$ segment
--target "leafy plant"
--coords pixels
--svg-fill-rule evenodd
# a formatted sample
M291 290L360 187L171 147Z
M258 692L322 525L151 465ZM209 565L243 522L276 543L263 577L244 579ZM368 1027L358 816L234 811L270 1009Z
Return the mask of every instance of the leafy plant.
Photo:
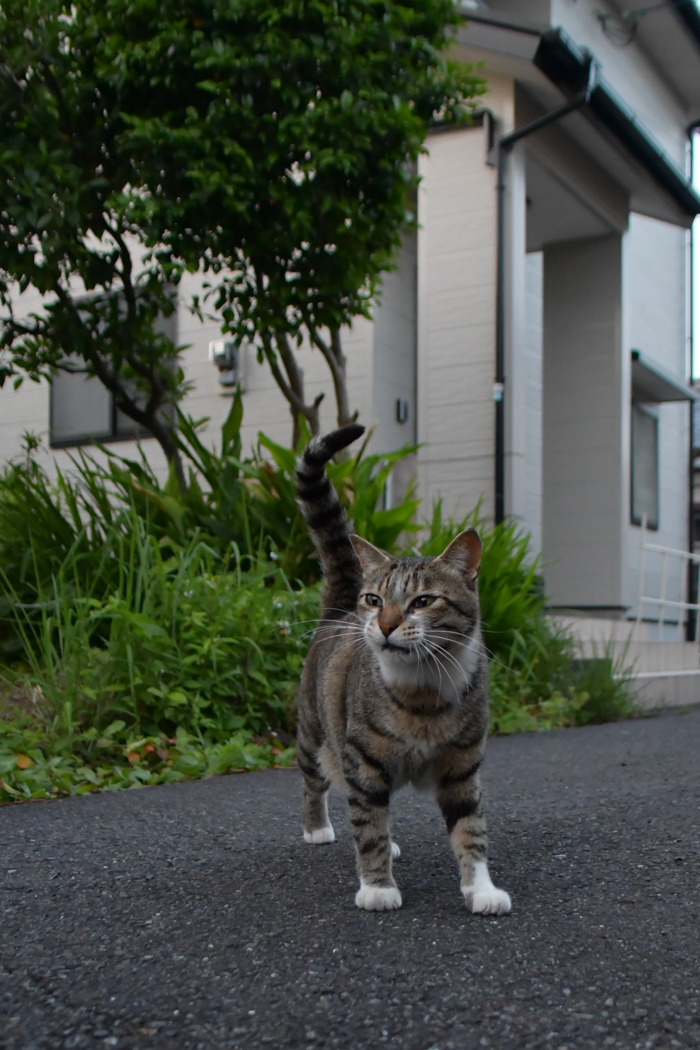
M184 480L173 434L172 408L188 388L177 359L180 348L164 333L162 321L174 313L183 265L159 251L147 252L148 238L139 212L143 198L136 155L123 147L125 85L101 80L90 43L81 33L84 4L67 5L60 0L36 0L28 5L9 0L0 8L0 42L3 58L0 73L0 154L3 178L0 182L0 351L0 386L11 375L18 386L26 375L36 381L60 371L95 377L112 393L115 405L138 427L144 427L157 439L180 482ZM18 295L31 287L42 294L41 307L28 315Z
M327 464L327 472L345 508L352 530L384 550L399 553L399 539L419 530L413 521L420 502L413 497L413 485L399 505L388 509L379 509L390 473L397 462L416 450L409 445L393 453L366 455L368 438L354 457ZM253 479L251 511L263 524L268 534L274 539L288 573L306 580L318 578L318 568L311 539L296 502L294 473L297 452L281 447L260 433L258 453L248 468L249 476ZM299 452L306 442L306 436L302 430ZM262 457L262 449L268 452L272 462Z
M414 0L410 5L389 0L317 0L313 4L286 0L160 0L108 0L98 5L79 2L68 34L72 43L90 47L101 83L119 94L125 127L119 144L136 162L143 198L142 217L161 253L195 271L202 265L209 271L210 297L236 340L254 342L288 402L298 431L302 419L316 434L321 396L309 403L294 350L304 334L321 351L330 369L340 425L351 419L340 331L358 315L368 315L381 272L392 267L402 230L414 220L417 159L432 119L457 122L486 86L465 67L446 58L453 29L463 18L451 0Z
M294 700L306 647L317 613L316 565L294 494L295 453L261 437L254 457L241 459L241 399L235 399L217 453L202 444L196 424L184 419L178 440L191 466L189 485L160 484L145 460L125 460L109 452L104 465L82 450L73 462L75 475L59 472L54 484L36 461L36 449L30 441L25 459L0 474L0 710L0 801L117 788L293 761ZM411 535L420 554L438 555L460 529L477 525L484 547L480 585L485 635L491 658L492 732L507 733L608 720L631 714L628 674L605 652L596 660L582 660L571 637L545 615L545 601L527 539L512 523L489 528L480 518L479 508L462 521L445 520L439 503L419 537L413 520L419 505L411 493L393 510L377 510L389 471L411 448L384 457L367 455L365 444L356 456L328 467L355 530L385 549L396 550Z
M6 588L11 604L9 615L21 640L29 684L40 691L56 718L99 729L116 718L123 720L129 732L148 735L164 731L171 735L177 727L218 740L243 727L259 732L269 726L286 730L302 664L303 646L298 621L311 619L316 609L315 595L304 590L293 590L280 568L260 554L247 570L224 571L216 553L195 534L186 548L172 552L157 543L134 513L130 538L114 535L113 549L119 573L115 587L97 598L91 589L82 587L69 559L55 577L50 591L40 588L38 602L26 607Z
M69 735L36 727L36 720L16 715L10 723L0 718L0 804L31 799L42 799L107 790L118 790L176 781L189 778L255 770L272 766L288 767L294 763L295 751L293 746L288 746L273 732L266 739L254 739L250 731L241 730L219 743L207 743L179 728L172 739L163 734L136 739L124 734L124 723L116 720L99 735L95 729L75 732Z

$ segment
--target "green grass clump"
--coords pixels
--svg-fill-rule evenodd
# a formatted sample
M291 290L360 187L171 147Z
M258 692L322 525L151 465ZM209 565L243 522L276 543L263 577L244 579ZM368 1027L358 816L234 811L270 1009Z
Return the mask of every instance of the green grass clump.
M4 576L5 620L21 647L0 668L0 801L160 782L239 769L288 764L293 760L294 701L302 668L309 624L317 614L317 590L290 583L271 552L243 560L232 555L224 562L196 533L185 548L156 540L133 510L130 536L116 529L110 538L117 570L108 585L99 573L88 583L75 555L67 557L47 586L35 577L35 602L21 602Z
M36 719L16 714L10 723L0 720L0 804L109 790L119 790L214 775L293 765L296 751L269 733L267 739L254 739L250 731L241 730L217 744L178 728L174 738L167 738L164 733L134 739L125 734L125 723L117 719L100 734L95 727L82 731L75 726L67 733L64 726L38 726Z
M63 566L48 589L40 589L36 603L13 602L11 619L23 646L23 658L14 665L15 682L23 678L40 691L54 712L70 708L75 721L100 728L116 718L124 719L130 733L152 735L162 730L171 735L178 726L192 733L204 731L219 738L245 726L257 733L269 726L285 728L301 670L304 652L299 621L312 619L317 605L315 593L303 588L294 589L274 561L261 554L246 570L222 571L220 559L196 534L183 550L157 543L136 515L129 544L116 540L115 558L120 568L117 584L103 592L84 588L71 562Z
M202 446L196 424L181 419L181 444L192 466L188 489L181 493L172 478L161 485L144 458L129 461L109 453L104 463L83 452L74 460L71 475L58 472L53 482L38 463L36 442L29 441L25 458L0 472L0 802L130 787L294 762L295 695L318 607L318 564L293 494L295 453L261 437L257 455L241 460L241 403L235 398L216 453ZM445 518L439 502L411 552L437 556L464 527L477 526L483 543L480 590L484 635L491 657L492 733L509 733L612 720L632 713L628 677L604 654L598 660L581 660L573 640L547 617L537 562L530 554L528 538L511 522L489 527L476 510L461 522ZM328 467L355 530L393 554L420 531L413 521L419 506L411 491L397 508L377 510L390 470L411 448L383 457L366 455L364 446L357 455Z

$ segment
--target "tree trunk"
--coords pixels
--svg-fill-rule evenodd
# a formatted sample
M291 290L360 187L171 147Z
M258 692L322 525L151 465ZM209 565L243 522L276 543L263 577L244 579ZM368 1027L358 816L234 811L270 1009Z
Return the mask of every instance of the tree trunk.
M342 427L356 420L358 416L357 410L351 413L347 385L347 361L342 349L342 343L339 329L330 330L330 343L324 339L313 325L309 323L308 328L312 341L322 353L330 369L333 381L336 404L338 427ZM336 454L336 460L344 460L350 457L350 453L346 448Z
M178 482L181 494L185 492L187 485L182 458L171 431L159 416L163 400L163 386L156 376L151 374L151 396L145 409L141 409L99 355L91 355L89 361L96 375L107 389L113 394L117 408L135 422L149 431L152 436L159 442L168 463L173 469Z
M293 421L293 433L292 437L293 449L297 447L301 437L300 421L303 416L306 420L313 437L320 433L320 405L325 395L322 393L317 396L313 403L309 404L305 401L303 371L299 366L286 333L278 331L275 335L276 351L273 347L271 333L266 333L263 337L263 348L274 378L289 405ZM284 367L284 374L280 366L280 360Z

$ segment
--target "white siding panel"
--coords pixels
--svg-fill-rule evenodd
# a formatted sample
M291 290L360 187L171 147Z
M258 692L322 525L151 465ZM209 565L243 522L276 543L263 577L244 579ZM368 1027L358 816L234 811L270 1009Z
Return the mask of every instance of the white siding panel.
M621 7L606 0L579 0L575 4L568 0L552 0L551 25L562 27L580 48L589 48L602 65L602 73L605 79L634 111L641 121L682 169L685 163L686 138L684 129L689 117L668 84L657 71L638 41L624 47L617 46L604 32L598 14L606 14L619 21Z
M374 311L373 360L368 365L368 398L371 394L372 415L369 421L376 424L373 445L374 451L385 452L392 451L406 444L414 444L416 439L416 269L417 235L413 233L405 237L399 253L397 270L385 276L380 300ZM410 418L404 423L398 423L396 416L396 403L399 398L408 400ZM394 494L397 498L402 494L397 490Z
M466 514L481 498L486 515L493 515L493 400L495 280L495 181L493 169L487 166L484 131L478 127L429 137L429 154L420 159L418 267L418 356L419 402L418 439L425 444L419 454L419 493L426 501L426 515L434 498L444 498L446 512Z
M624 601L623 537L626 518L624 468L625 385L621 330L622 253L620 236L612 236L552 246L544 251L543 544L546 590L555 606L620 608Z

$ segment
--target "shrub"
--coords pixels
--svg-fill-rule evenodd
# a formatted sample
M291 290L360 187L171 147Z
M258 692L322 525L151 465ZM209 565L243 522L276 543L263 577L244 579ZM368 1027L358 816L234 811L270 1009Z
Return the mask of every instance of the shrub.
M180 416L179 446L190 467L189 482L183 493L173 475L162 485L144 455L139 459L124 458L103 446L104 463L82 448L71 459L71 472L57 471L54 483L37 460L38 441L27 437L25 458L0 472L0 565L14 593L24 602L35 602L40 587L47 588L61 567L65 579L69 565L72 585L89 586L92 597L111 591L118 579L118 561L112 551L116 536L129 545L134 513L157 542L180 549L188 545L195 531L220 558L224 568L257 556L258 551L274 552L288 577L312 584L319 576L312 542L296 502L294 479L295 452L277 445L261 433L255 455L242 459L240 432L243 407L238 393L222 430L220 450L210 450L199 437L200 424ZM389 473L397 461L415 450L409 447L387 455L366 455L366 442L355 456L328 467L355 532L387 550L397 551L400 537L418 530L413 521L419 503L410 491L398 507L378 510ZM308 439L307 431L300 440L300 449Z
M130 540L116 533L112 543L119 576L114 587L102 595L83 587L70 559L54 577L50 590L39 584L39 601L30 605L15 601L10 614L22 643L26 674L59 719L67 709L78 726L101 728L115 719L123 719L128 732L148 735L164 730L169 736L178 728L220 739L243 727L259 732L269 726L285 730L302 665L303 648L299 620L308 620L316 610L315 592L292 588L280 568L261 553L246 570L223 571L220 557L195 534L186 548L174 551L148 534L141 519L133 512Z
M182 419L181 446L191 464L190 483L183 493L172 480L161 486L145 459L127 460L106 451L105 464L82 450L73 461L73 477L59 471L53 484L35 459L36 443L29 441L24 461L8 466L0 476L0 700L4 694L5 720L0 720L0 800L128 786L291 761L294 724L294 703L306 645L317 615L316 560L294 496L295 453L261 437L256 455L241 459L241 398L234 401L216 454L202 444L196 424ZM480 587L484 634L491 657L492 731L504 733L609 720L631 713L628 678L609 658L581 661L571 638L546 617L537 561L530 556L528 539L512 522L490 527L480 519L480 507L460 522L445 518L438 502L411 552L436 556L460 530L476 524L484 542ZM418 504L411 491L397 508L377 510L389 471L410 448L383 457L366 455L366 445L354 456L328 467L355 531L392 553L418 529L413 520Z
M5 577L5 598L22 654L0 677L0 706L5 708L5 722L0 717L0 801L137 785L293 762L294 705L309 624L317 614L316 590L291 585L277 563L262 553L247 559L248 567L225 571L221 558L196 533L182 550L156 541L133 510L129 540L119 531L105 533L105 546L112 544L117 567L115 586L103 593L85 585L72 556L57 570L48 589L37 580L37 602L18 602Z

